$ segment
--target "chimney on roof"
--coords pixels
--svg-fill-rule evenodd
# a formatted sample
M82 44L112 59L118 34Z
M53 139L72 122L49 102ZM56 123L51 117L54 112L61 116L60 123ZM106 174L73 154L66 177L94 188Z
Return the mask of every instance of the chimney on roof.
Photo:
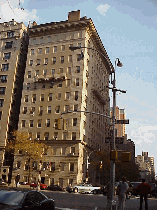
M77 21L80 20L80 10L76 10L78 11L72 11L68 13L68 20L69 22L73 21Z

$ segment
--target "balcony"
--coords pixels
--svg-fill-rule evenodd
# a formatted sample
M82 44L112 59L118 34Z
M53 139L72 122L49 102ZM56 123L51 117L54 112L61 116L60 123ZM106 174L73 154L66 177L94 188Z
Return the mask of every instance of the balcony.
M36 82L40 83L49 82L64 81L65 79L65 75L67 74L63 73L58 74L44 76L42 75L43 76L39 76L35 78L35 82Z

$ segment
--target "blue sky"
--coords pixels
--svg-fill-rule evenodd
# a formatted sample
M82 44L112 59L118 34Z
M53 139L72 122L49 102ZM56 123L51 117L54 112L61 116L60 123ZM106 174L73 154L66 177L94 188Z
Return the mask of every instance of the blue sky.
M27 25L29 21L37 21L38 24L49 22L67 20L68 12L76 10L81 10L81 17L85 16L92 19L111 61L114 66L115 58L119 57L123 64L123 68L117 68L116 71L117 88L127 90L126 94L119 94L118 92L116 101L119 108L125 108L126 114L126 118L130 120L130 124L126 126L126 132L129 138L134 141L136 148L136 155L140 154L144 151L148 151L150 156L155 156L155 167L157 171L157 105L157 0L134 0L130 1L124 0L106 0L72 1L64 1L60 0L56 1L32 0L22 0L19 7L19 0L1 0L0 11L1 22L11 20L13 18L18 21L23 21ZM24 10L19 9L23 6ZM111 99L112 101L112 94L110 93Z

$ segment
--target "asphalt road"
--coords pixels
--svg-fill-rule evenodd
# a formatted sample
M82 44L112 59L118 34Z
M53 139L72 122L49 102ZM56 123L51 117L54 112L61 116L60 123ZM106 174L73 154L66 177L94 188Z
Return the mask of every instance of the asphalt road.
M50 191L44 190L43 193L52 198L55 199L56 209L57 210L105 210L106 208L107 200L107 196L100 195L86 194L72 193L64 192L60 192ZM125 210L138 210L139 208L139 202L140 202L139 198L134 197L127 200L126 201ZM155 198L148 198L148 210L156 210L157 208L157 199ZM118 206L118 196L115 196L115 199ZM143 202L143 206L144 208L144 204ZM144 210L146 208L142 209Z

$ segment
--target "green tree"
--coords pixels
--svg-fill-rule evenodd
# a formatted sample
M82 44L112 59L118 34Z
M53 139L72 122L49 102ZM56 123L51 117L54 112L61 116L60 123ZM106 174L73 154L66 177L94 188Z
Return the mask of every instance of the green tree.
M13 140L9 140L7 143L6 150L14 154L14 156L18 154L19 155L23 157L27 160L28 164L28 168L29 172L28 177L28 181L30 181L30 168L31 160L40 160L44 158L44 154L45 154L48 148L48 146L40 141L30 138L29 134L27 132L23 132L15 131L13 133Z

